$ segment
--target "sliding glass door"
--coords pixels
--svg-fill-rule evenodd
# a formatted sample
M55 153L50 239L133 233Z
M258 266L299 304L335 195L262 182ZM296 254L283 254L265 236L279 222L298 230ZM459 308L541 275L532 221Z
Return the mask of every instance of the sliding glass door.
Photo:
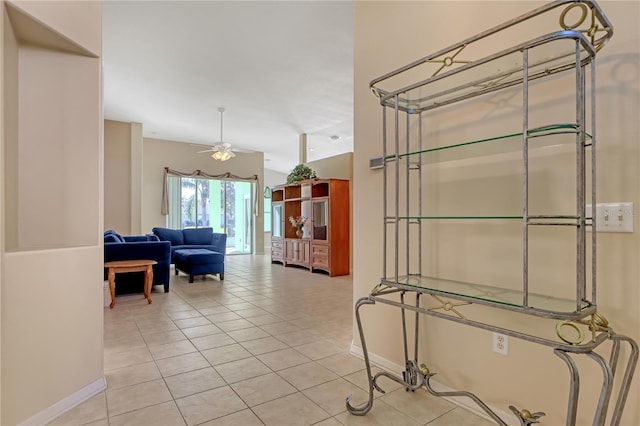
M250 182L168 176L169 214L167 218L167 226L175 229L205 227L212 227L215 232L227 233L227 253L240 254L252 253L253 233L252 197L254 183Z

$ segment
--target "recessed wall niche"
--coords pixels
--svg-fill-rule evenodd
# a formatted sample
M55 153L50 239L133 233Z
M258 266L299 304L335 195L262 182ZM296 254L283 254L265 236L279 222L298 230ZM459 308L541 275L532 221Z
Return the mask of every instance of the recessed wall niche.
M5 91L4 126L4 160L5 250L18 251L97 245L101 200L96 189L100 184L101 119L100 60L95 55L17 9L7 4L4 18L4 83Z

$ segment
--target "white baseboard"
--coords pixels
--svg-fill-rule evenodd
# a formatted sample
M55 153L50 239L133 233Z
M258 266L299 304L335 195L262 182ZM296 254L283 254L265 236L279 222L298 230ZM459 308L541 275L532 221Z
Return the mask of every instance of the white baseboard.
M466 397L442 397L446 400L481 417L493 422L495 421L485 412L472 400ZM392 362L376 354L370 352L368 354L370 363L378 367L391 373L397 374L401 377L405 367ZM513 413L504 411L494 407L490 406L488 407L510 426L518 426L521 424ZM432 378L430 381L431 386L440 392L451 392L457 390L440 383ZM350 349L351 354L359 358L364 359L363 351L361 347L357 346L352 342Z
M94 396L100 392L106 389L106 381L104 376L81 389L33 416L18 425L23 426L45 425L69 410Z

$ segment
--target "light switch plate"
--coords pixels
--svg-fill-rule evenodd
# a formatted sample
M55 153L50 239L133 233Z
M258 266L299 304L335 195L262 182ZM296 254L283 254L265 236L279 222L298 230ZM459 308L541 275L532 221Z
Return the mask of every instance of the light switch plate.
M619 203L606 203L596 204L596 218L595 223L597 232L608 232L631 233L633 232L633 224L634 220L633 213L633 202L621 202ZM589 218L591 215L591 205L586 205L586 214Z

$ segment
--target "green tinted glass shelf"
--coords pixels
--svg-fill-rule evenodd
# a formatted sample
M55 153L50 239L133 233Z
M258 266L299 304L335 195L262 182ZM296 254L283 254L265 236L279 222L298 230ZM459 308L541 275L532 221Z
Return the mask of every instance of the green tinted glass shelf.
M430 164L476 157L509 153L523 150L523 132L517 132L448 145L389 155L384 158L386 163L398 160L405 159L411 164ZM527 132L529 149L530 152L538 150L576 143L576 136L579 132L577 124L554 124L531 129ZM585 132L585 145L590 146L591 135Z
M575 300L557 298L539 294L529 293L527 305L523 304L525 293L521 290L516 290L459 281L417 275L399 276L397 281L393 278L382 279L381 284L391 287L405 286L411 288L418 289L422 292L480 304L489 305L511 310L530 312L534 310L553 318L579 318L591 313L593 306L589 301L581 301L579 306Z
M519 220L523 219L523 216L496 216L476 215L471 216L398 216L398 220L515 220ZM395 219L395 216L389 216L386 220L391 220Z
M403 216L397 216L397 220L521 220L525 217L521 215L467 215L463 216L457 215L438 215L416 216ZM558 224L563 224L562 220L574 220L572 221L583 219L587 221L591 221L592 217L588 216L583 218L573 215L530 215L528 219L534 221L543 219L550 220L556 220ZM387 216L385 220L390 221L395 220L396 216ZM585 224L590 225L590 222Z

